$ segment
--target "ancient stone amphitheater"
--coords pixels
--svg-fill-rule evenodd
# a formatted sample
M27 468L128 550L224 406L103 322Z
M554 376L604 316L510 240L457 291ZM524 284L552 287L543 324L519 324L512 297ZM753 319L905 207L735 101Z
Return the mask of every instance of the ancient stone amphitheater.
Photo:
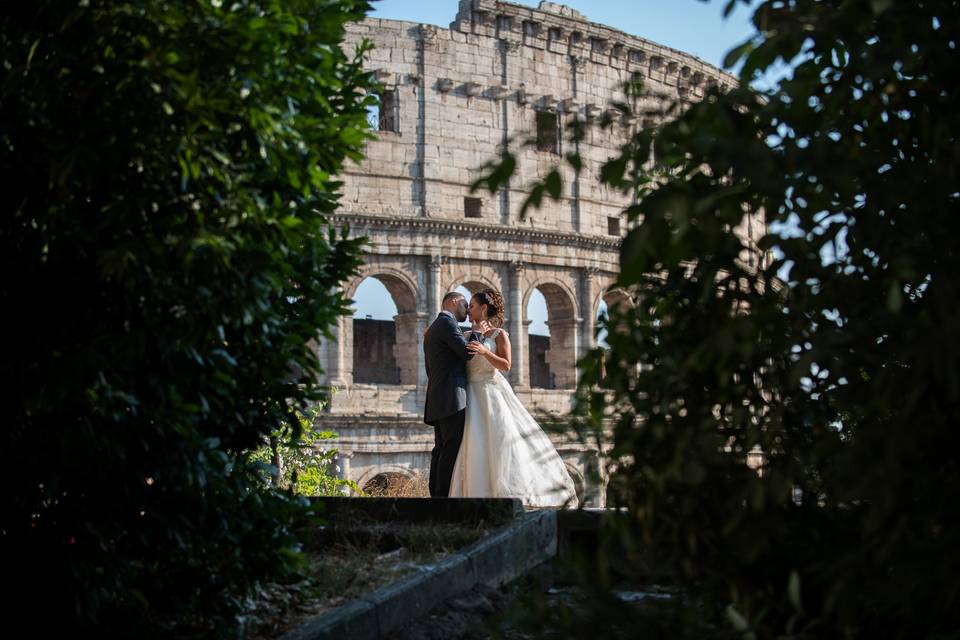
M514 365L509 377L520 398L535 415L561 415L570 409L579 356L595 344L596 317L603 305L631 303L625 294L612 288L618 268L618 248L627 223L620 213L630 203L623 195L598 185L598 168L635 129L656 125L654 119L620 118L611 130L592 130L577 148L587 162L578 178L567 170L564 197L520 218L526 185L548 173L571 147L562 132L571 118L599 118L624 82L639 73L648 87L688 103L700 99L711 84L732 85L736 79L692 56L590 21L565 6L542 1L537 9L493 0L462 0L449 30L411 22L371 19L350 26L347 44L351 47L366 38L375 44L367 63L384 87L374 124L379 136L367 145L367 160L345 172L343 205L335 220L373 241L360 276L345 286L350 297L365 278L377 278L391 294L398 312L392 323L343 317L331 340L318 344L321 360L335 394L317 423L338 434L339 474L366 487L383 487L428 471L433 429L421 422L426 379L422 351L422 330L437 314L442 295L461 286L471 291L491 286L502 291L507 304L506 328L512 337ZM587 505L602 506L605 500L599 450L568 437L555 436L555 441ZM536 144L518 155L517 171L509 186L494 195L468 191L481 166L509 139L524 134L536 137ZM549 337L528 336L527 304L534 290L540 290L547 303Z

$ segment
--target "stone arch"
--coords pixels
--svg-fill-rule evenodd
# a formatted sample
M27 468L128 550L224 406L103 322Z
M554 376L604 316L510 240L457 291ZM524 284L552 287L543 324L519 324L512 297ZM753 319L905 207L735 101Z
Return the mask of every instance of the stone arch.
M565 295L572 305L571 315L577 316L579 308L579 297L573 288L567 283L560 279L544 276L528 280L524 289L522 299L522 304L525 310L534 289L538 289L547 297L543 290L544 286L550 288L551 290L560 291Z
M599 327L601 318L611 309L623 307L624 308L634 308L636 303L632 296L623 288L610 288L597 295L593 302L593 316L597 321ZM620 326L617 330L622 333L628 331L626 327ZM606 331L604 327L600 335L599 341L602 343L602 339Z
M599 385L606 386L606 377L608 361L610 356L608 339L609 323L607 322L609 310L621 306L630 308L635 307L636 303L632 296L624 289L611 285L601 290L592 301L591 307L593 311L594 327L594 335L597 346L603 348L598 354L600 371ZM629 327L624 324L620 324L614 327L618 334L623 335L629 333Z
M631 308L635 307L635 302L633 298L625 289L617 287L618 288L610 288L604 291L594 300L593 309L596 311L599 307L601 301L605 302L608 308L617 307L622 305Z
M381 266L374 263L368 263L361 268L359 274L343 289L345 297L352 298L360 284L368 278L373 277L381 281L393 297L399 313L406 313L414 311L418 308L419 296L419 288L416 284L417 280L415 276L401 269L387 266Z
M463 286L469 290L473 294L483 289L491 288L499 290L499 288L485 279L477 277L474 275L464 275L462 278L454 280L445 293L455 290L458 286Z
M482 266L458 269L452 277L446 282L445 289L445 293L452 291L459 286L464 286L473 293L485 288L491 288L500 291L502 295L507 296L502 287L501 279L493 268Z
M345 295L352 298L363 281L373 278L383 284L397 309L397 315L391 320L346 319L341 344L333 347L345 350L344 360L350 368L350 380L355 383L417 385L419 373L418 310L420 305L419 292L415 278L403 270L373 263L361 270L361 274L352 280L344 290Z
M528 336L529 354L530 386L534 388L563 389L575 388L577 383L577 373L576 366L578 350L578 336L580 320L577 310L579 306L577 296L566 284L554 279L540 278L533 281L524 293L522 307L525 316L524 321L525 326L530 320L526 317L528 304L534 289L539 290L546 300L548 317L547 323L550 333L549 339L544 340Z

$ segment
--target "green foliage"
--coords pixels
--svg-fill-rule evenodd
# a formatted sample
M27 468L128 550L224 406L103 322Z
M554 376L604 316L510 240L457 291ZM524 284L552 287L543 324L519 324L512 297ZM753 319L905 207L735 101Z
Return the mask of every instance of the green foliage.
M361 495L361 489L354 481L343 479L329 473L336 465L339 450L325 447L324 442L336 438L334 432L317 430L313 425L319 410L315 409L308 415L301 412L296 413L297 427L285 421L280 428L271 433L264 444L249 455L250 462L260 465L262 481L266 484L272 484L299 495L310 497L321 496L340 496L350 491Z
M621 251L620 286L633 292L637 305L611 309L604 390L596 354L586 360L580 404L594 428L612 435L610 497L630 515L617 533L617 568L643 580L642 557L668 563L683 590L683 608L671 626L673 637L956 638L960 627L960 528L960 467L957 463L960 354L957 233L960 112L955 67L960 8L955 2L851 2L761 2L754 15L757 33L727 61L743 63L740 88L710 96L655 132L638 133L603 170L604 181L639 195ZM752 89L749 83L783 61L793 68L772 90ZM734 231L761 220L769 226L756 247ZM592 623L570 628L598 630L612 617L609 597ZM755 446L766 454L761 475L744 465ZM631 637L628 624L607 626L612 636ZM650 148L662 169L652 181L648 161Z
M7 5L0 19L0 172L4 177L0 254L5 276L0 291L9 339L2 358L4 491L0 530L6 580L16 588L5 604L21 615L42 605L32 624L96 625L102 636L160 635L162 619L198 620L198 634L214 622L226 634L239 601L254 582L277 575L294 555L293 525L304 513L306 501L263 486L244 454L300 410L320 400L317 359L307 344L347 310L338 285L357 271L361 244L330 228L323 217L337 207L337 175L345 158L360 159L366 131L367 90L375 85L357 55L341 51L344 22L362 18L368 3L359 0L157 1L46 0Z

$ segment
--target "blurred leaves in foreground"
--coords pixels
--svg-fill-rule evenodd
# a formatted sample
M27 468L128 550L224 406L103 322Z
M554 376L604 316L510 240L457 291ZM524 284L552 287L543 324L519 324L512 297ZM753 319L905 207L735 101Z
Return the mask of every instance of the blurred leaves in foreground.
M110 637L170 635L163 622L177 618L181 634L232 634L238 604L255 583L281 574L297 554L293 523L308 513L305 500L265 486L245 454L268 435L322 399L316 355L308 344L348 310L338 286L357 270L362 242L328 226L324 216L337 208L337 175L345 159L359 160L367 133L366 110L376 83L361 66L363 51L343 51L344 23L362 19L369 5L360 0L158 1L46 0L7 4L0 19L0 168L4 177L0 301L9 322L2 364L4 493L0 532L6 578L13 592L3 603L35 629L54 624Z
M544 610L559 635L583 637L635 637L640 629L673 637L790 638L956 638L960 632L960 466L960 350L957 234L960 101L955 71L960 11L958 2L760 2L754 10L755 35L728 55L728 64L740 64L741 85L723 93L713 88L701 102L674 109L664 126L639 130L598 172L602 182L637 197L621 249L620 287L630 292L632 303L610 308L606 349L586 357L578 402L587 431L609 444L609 506L624 509L620 525L609 531L582 576L598 597L583 611ZM636 610L609 596L614 580L647 581L650 558L668 569L681 594L662 625L639 621ZM560 189L546 181L531 187L532 204ZM479 185L499 189L507 172L499 165ZM631 84L618 108L630 110L643 90ZM764 90L766 73L782 73L783 79Z

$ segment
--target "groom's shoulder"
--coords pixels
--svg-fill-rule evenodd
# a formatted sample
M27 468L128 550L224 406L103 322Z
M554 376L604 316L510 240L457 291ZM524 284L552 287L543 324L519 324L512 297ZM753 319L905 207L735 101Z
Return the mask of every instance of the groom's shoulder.
M449 315L440 313L434 320L431 324L431 328L436 327L443 327L445 331L456 325L455 321Z
M456 322L453 317L448 314L444 313L440 313L435 320L434 323L440 323L455 326Z

